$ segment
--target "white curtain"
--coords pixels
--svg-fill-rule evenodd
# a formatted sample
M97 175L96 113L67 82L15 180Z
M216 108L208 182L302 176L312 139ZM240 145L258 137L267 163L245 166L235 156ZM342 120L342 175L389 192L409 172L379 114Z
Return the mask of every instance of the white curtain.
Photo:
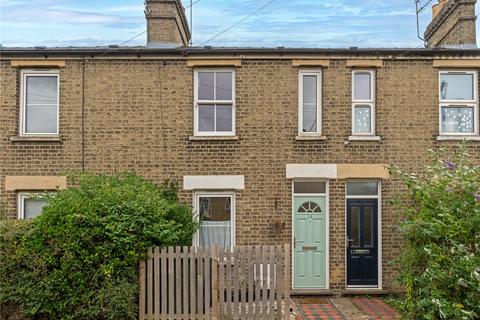
M200 246L210 247L214 243L220 247L231 247L231 225L230 221L202 221L199 228Z

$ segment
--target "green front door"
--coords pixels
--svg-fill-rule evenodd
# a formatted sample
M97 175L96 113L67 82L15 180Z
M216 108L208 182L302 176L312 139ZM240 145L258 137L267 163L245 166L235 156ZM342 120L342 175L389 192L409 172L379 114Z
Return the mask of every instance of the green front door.
M305 196L294 197L294 248L293 259L294 257L293 284L294 288L326 288L326 197L318 196L307 197Z

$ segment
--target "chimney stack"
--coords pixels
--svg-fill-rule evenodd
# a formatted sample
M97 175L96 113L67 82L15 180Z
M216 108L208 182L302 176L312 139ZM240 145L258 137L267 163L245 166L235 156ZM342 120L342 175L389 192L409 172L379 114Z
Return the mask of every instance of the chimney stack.
M476 0L439 0L432 8L433 17L424 34L428 48L448 47L471 48L476 48L476 19L475 8Z
M180 0L145 0L145 14L147 22L147 47L156 48L166 48L183 47L188 46L189 41L191 36L184 9Z

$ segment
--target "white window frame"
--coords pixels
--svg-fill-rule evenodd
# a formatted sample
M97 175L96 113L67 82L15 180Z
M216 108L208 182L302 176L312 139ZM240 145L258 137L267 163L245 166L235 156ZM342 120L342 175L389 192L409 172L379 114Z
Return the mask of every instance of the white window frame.
M376 107L376 89L375 91L376 83L376 73L374 70L364 69L352 70L352 136L375 136L376 128L375 129ZM371 131L369 132L361 133L355 132L355 109L358 105L358 107L365 106L369 106L371 114ZM370 95L370 99L355 99L355 75L358 73L370 73L370 86L371 90Z
M227 68L229 69L198 69L194 70L194 136L235 136L236 132L236 116L235 95L236 91L235 86L236 85L235 78L235 69ZM199 84L198 75L202 72L211 72L215 73L214 80L217 72L232 72L232 100L198 100L198 94L199 90L198 89ZM232 131L211 131L205 132L206 131L199 132L199 104L211 105L232 104ZM215 121L216 114L214 117ZM215 90L214 93L215 96Z
M24 206L25 200L35 198L40 196L40 198L42 194L46 194L43 192L20 192L18 193L17 204L17 216L19 220L24 220L25 218Z
M474 70L440 70L438 78L439 82L438 86L439 108L439 132L440 136L479 136L479 121L478 98L478 72ZM473 88L474 100L442 100L441 83L441 78L443 74L469 74L473 75ZM474 125L474 129L472 133L454 132L442 132L442 108L447 107L453 108L458 107L473 107L474 112L473 119Z
M59 136L59 128L60 92L60 77L59 70L55 69L40 70L36 69L25 69L21 71L21 79L20 90L21 94L20 99L20 125L19 132L20 136ZM26 85L26 81L27 77L43 77L46 76L57 76L57 121L56 125L57 129L55 133L26 133L26 94L27 90Z
M231 227L231 247L233 248L235 245L235 228L236 230L235 223L235 191L195 191L193 195L193 200L194 216L196 221L199 222L200 217L199 214L199 199L202 197L230 197L231 203L231 215L230 219ZM198 229L194 236L193 241L193 246L199 246L199 235L200 231Z
M322 69L316 69L314 70L300 70L299 73L299 81L298 79L299 86L298 90L299 94L298 101L299 99L298 116L298 136L318 136L322 135ZM316 132L303 132L303 80L304 76L317 76L317 128Z

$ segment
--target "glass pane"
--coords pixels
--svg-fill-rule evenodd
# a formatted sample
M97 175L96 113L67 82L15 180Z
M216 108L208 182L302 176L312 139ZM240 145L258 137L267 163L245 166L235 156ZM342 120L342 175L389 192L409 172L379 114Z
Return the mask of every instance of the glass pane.
M28 105L28 103L26 107L25 124L25 129L26 133L57 133L57 105Z
M377 195L378 193L378 182L374 181L370 182L347 182L347 195L355 196L358 195L366 196L371 195Z
M474 100L474 81L473 74L451 73L446 74L441 74L441 81L440 85L441 93L441 100Z
M200 221L201 221L199 229L199 246L210 246L214 243L222 247L227 247L231 246L231 197L225 196L227 197L199 197L199 209Z
M201 132L213 132L214 130L214 124L215 106L213 105L199 105L198 108L198 130Z
M305 194L322 194L326 193L326 183L324 182L315 182L311 181L313 182L295 182L294 185L294 193Z
M317 76L308 75L310 76L303 76L303 115L302 113L303 125L302 132L317 132Z
M371 110L370 106L355 106L354 111L354 132L357 133L371 133L372 130L371 125Z
M306 103L312 103L316 104L317 100L317 76L313 75L306 75L304 76L303 77L303 102Z
M217 72L216 75L216 100L232 100L232 72Z
M442 133L474 133L474 107L442 107Z
M198 100L214 100L214 73L212 72L199 72L198 75Z
M217 105L216 108L216 131L223 132L231 132L232 130L232 105Z
M57 76L26 76L26 101L27 105L34 104L44 104L57 105Z
M354 99L357 100L371 100L371 74L367 72L355 72L354 75Z
M29 219L33 218L37 216L41 213L43 208L46 204L46 200L44 199L31 199L25 198L23 207L24 213L24 217L25 219Z
M355 247L359 247L360 245L360 207L354 206L352 208L351 206L350 225L350 239L354 241L350 241L350 246Z
M373 223L374 219L373 214L373 208L371 207L364 207L364 217L363 215L364 221L364 230L363 228L364 236L364 241L363 245L366 247L373 247L373 230L374 228Z

